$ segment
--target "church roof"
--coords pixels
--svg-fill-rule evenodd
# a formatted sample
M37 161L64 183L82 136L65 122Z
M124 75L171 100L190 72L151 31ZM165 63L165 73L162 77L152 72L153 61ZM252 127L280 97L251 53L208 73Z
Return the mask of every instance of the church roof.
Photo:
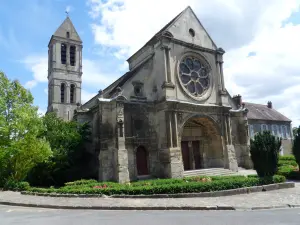
M245 106L249 111L247 115L248 119L257 120L265 120L274 121L291 122L291 120L273 108L268 108L268 106L266 105L253 103L245 102Z
M69 16L67 16L67 17L63 22L58 28L55 32L52 37L55 36L53 37L67 38L66 34L69 32L69 39L72 40L80 42L82 42L82 41L75 28Z

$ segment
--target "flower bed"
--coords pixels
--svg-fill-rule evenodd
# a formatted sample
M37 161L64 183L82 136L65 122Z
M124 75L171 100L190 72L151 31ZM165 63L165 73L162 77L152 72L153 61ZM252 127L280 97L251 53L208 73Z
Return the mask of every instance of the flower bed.
M48 193L71 194L89 194L112 195L141 195L164 194L189 193L209 192L234 189L247 187L258 186L264 184L281 183L286 181L284 176L275 175L272 179L262 180L257 177L232 176L216 177L195 177L180 179L163 179L140 181L126 184L122 184L111 182L98 182L94 180L84 180L67 183L62 188L30 188L29 193Z

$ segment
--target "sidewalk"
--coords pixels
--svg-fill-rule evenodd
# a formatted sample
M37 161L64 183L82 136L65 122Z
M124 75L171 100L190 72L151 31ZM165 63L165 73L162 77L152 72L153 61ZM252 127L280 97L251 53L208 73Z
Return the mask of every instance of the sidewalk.
M230 210L244 210L272 208L300 207L300 183L296 183L295 188L282 189L278 190L230 196L216 197L185 198L181 198L139 199L125 199L102 197L104 198L81 198L59 197L49 197L22 195L17 192L12 192L8 191L4 192L0 192L0 204L48 208L77 209L107 209L116 210L120 209L127 210L131 209L136 210L155 210L174 209L197 210L215 210L219 209Z

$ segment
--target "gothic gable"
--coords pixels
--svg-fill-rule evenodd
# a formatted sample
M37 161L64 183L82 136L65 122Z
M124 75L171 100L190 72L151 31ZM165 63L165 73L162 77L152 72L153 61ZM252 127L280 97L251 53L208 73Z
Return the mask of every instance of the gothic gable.
M217 48L215 44L205 29L202 25L197 17L193 11L190 7L187 7L187 8L173 20L165 30L165 32L166 32L174 38L185 42L190 43L206 48L216 50Z

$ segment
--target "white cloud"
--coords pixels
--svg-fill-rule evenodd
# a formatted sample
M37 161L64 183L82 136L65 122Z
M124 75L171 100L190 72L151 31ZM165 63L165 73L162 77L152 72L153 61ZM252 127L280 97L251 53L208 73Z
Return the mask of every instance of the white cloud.
M27 81L24 86L26 87L24 88L31 89L37 85L37 81L35 80L30 80L32 81Z
M132 54L140 48L158 31L188 5L192 7L200 20L218 46L223 47L227 52L224 56L224 71L227 89L233 94L242 94L244 100L259 103L266 104L268 100L272 101L275 108L293 120L294 125L300 125L300 106L299 93L300 70L299 57L300 48L298 44L300 37L300 25L283 24L293 13L299 13L300 0L223 0L213 0L209 1L203 0L194 0L178 1L175 5L173 0L109 0L104 3L99 0L89 0L90 14L95 20L91 26L96 44L118 50L114 52L115 59L124 59ZM256 56L248 57L249 52L255 52Z
M227 84L234 84L233 86L227 85L231 93L236 93L235 87L240 86L239 93L244 96L244 100L265 104L269 100L273 102L274 107L288 117L292 119L295 125L300 124L300 117L298 113L300 110L300 101L297 96L299 96L300 92L299 84L300 80L300 65L298 62L298 54L300 47L296 44L300 37L300 25L287 24L283 27L274 30L270 33L261 33L249 45L234 51L228 52L225 71ZM256 52L256 56L250 57L246 55L251 51Z
M40 82L47 82L47 72L48 60L46 56L42 55L30 55L32 56L28 56L23 60L20 61L24 64L25 64L25 67L32 72L33 78L33 80L28 81L25 85L26 88L32 88L38 84Z
M44 116L47 110L40 108L38 108L38 113L40 117Z
M92 25L92 29L95 38L95 42L102 45L120 48L117 53L118 57L125 54L125 57L132 54L136 51L157 32L180 12L189 5L192 7L203 24L207 29L218 45L221 45L227 49L239 47L250 41L256 33L262 30L270 29L280 26L282 21L288 17L291 11L295 9L297 5L297 1L273 0L222 0L214 0L210 1L202 0L193 0L177 1L175 5L173 0L109 0L105 2L98 0L89 0L90 9L90 15L97 20Z

